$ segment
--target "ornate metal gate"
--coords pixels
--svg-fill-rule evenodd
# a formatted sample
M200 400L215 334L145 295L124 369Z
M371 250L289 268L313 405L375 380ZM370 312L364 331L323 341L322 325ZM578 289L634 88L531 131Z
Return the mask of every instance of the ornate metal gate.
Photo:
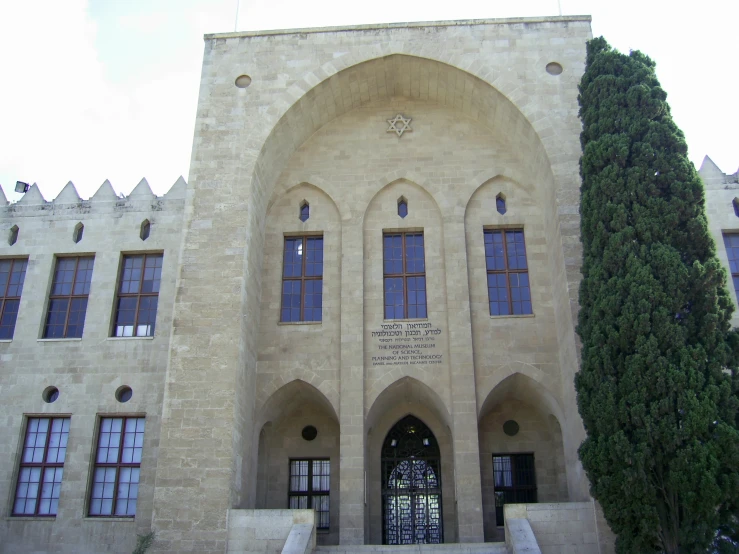
M431 430L417 418L409 415L397 422L385 439L382 451L383 544L395 545L408 544L443 543L440 455L438 444Z

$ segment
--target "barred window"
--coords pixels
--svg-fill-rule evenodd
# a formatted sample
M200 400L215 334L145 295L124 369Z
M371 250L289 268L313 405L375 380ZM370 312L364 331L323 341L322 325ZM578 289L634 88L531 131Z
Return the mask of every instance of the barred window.
M330 480L330 461L326 459L290 459L289 509L316 509L316 529L329 529L329 502Z
M484 235L490 314L494 316L532 314L532 308L529 279L524 238L524 232L521 228L510 230L485 230Z
M739 234L724 234L723 237L729 263L731 276L733 284L733 288L738 298L739 298Z
M493 454L493 464L496 516L496 524L500 526L504 525L504 504L509 503L537 503L537 491L534 460L534 454Z
M285 237L284 247L281 316L281 322L322 321L322 285L323 263L323 236L305 236L303 237Z
M163 261L163 254L143 254L141 255L127 255L123 257L117 302L114 330L114 336L119 337L144 336L154 336Z
M16 516L55 516L57 513L70 424L70 417L54 418L33 418L28 418L24 445L21 458L12 514Z
M424 238L423 233L385 233L383 237L384 308L384 319L414 319L427 317L427 305L424 250Z
M100 425L89 508L89 516L134 517L136 510L145 425L145 417L105 417L100 420Z
M17 318L27 265L27 260L23 259L4 259L0 261L0 339L12 339Z
M57 258L44 333L44 338L78 338L82 336L94 262L94 257L71 257Z

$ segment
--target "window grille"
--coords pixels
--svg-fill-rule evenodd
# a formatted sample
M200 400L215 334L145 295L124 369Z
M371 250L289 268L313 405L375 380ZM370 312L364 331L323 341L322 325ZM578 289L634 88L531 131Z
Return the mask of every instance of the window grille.
M326 459L292 459L290 462L289 509L314 509L316 513L316 529L328 530L330 524L329 509L330 477L330 461Z
M509 503L537 503L537 491L535 473L534 454L494 454L493 458L496 516L496 525L504 526L504 504Z

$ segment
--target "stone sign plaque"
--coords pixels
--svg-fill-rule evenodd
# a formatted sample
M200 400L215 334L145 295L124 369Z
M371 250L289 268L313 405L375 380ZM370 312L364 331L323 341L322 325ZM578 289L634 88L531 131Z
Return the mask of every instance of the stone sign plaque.
M372 346L373 350L372 361L372 366L405 365L419 365L442 364L442 357L437 342L442 330L428 322L397 322L381 324L381 329L372 332Z

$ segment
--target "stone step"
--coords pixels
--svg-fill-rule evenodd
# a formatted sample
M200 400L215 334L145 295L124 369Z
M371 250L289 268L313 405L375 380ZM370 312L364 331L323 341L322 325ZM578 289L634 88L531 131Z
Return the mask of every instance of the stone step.
M509 554L504 542L495 543L456 543L433 545L427 544L395 546L383 545L371 545L351 546L347 545L331 546L318 546L313 550L314 554L324 553L343 554L369 554L373 553L394 554Z

